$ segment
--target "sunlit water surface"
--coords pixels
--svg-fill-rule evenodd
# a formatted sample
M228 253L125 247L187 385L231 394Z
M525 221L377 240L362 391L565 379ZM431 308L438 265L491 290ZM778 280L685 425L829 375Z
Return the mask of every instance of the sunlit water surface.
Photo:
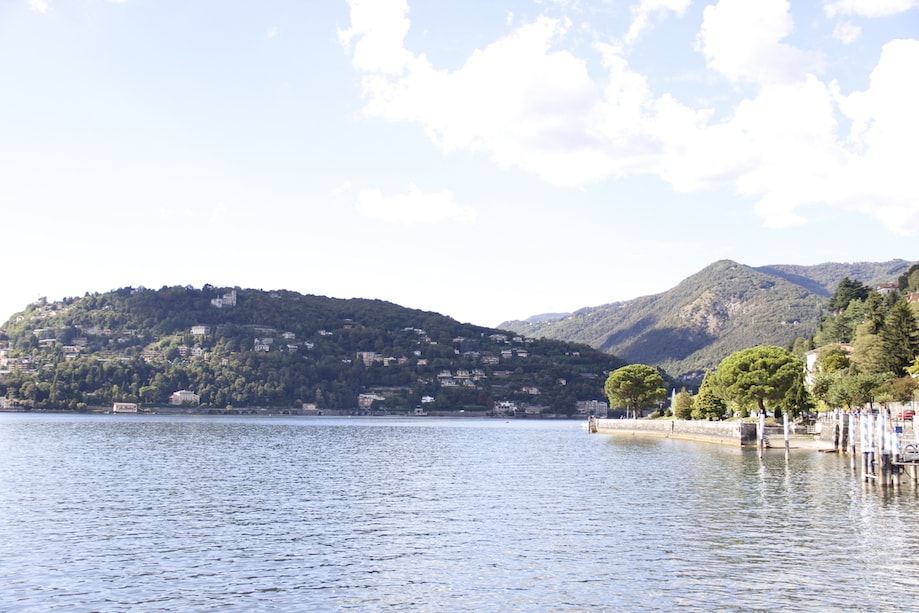
M914 484L883 490L852 475L847 458L812 451L770 452L761 460L755 452L690 442L587 434L583 422L481 420L115 416L2 414L0 418L0 611L372 611L385 610L438 611L734 611L901 610L913 607L919 597L919 498Z

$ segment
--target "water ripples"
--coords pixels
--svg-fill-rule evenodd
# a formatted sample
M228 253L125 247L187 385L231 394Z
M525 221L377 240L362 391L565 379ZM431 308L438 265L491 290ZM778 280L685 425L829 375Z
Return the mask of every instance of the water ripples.
M7 611L172 611L176 610L301 611L395 610L644 611L700 610L727 611L897 610L917 593L919 535L912 528L918 503L914 485L884 491L853 478L845 458L809 452L767 454L765 458L737 449L666 440L587 435L582 424L571 422L168 417L1 415L0 426L0 609Z

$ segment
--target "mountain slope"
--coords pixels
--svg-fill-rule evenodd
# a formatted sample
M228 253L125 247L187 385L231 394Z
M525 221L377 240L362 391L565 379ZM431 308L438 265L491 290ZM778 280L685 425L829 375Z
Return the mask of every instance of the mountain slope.
M299 408L306 404L329 410L357 410L362 394L387 408L405 411L425 402L436 411L465 409L490 410L499 402L548 408L553 413L572 414L576 402L603 398L603 374L624 364L623 360L588 347L552 340L522 339L503 331L460 323L440 314L415 310L378 300L328 298L291 292L205 287L199 290L191 287L129 288L51 303L39 301L9 320L0 336L4 368L0 373L0 396L16 406L38 409L68 408L78 410L120 402L162 405L178 390L193 390L204 406L222 410L228 406Z
M535 338L543 337L583 343L614 354L628 361L659 366L678 379L694 381L732 352L759 344L787 345L798 338L809 338L815 331L826 303L843 277L849 277L867 283L894 282L911 264L902 260L881 263L825 264L810 267L780 265L755 268L724 259L709 266L664 293L579 310L562 318L506 322L499 326Z

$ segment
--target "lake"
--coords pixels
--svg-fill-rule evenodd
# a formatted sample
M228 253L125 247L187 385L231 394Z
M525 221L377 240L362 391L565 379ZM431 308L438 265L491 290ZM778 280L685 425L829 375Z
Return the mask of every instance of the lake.
M0 414L0 611L616 611L801 611L832 610L891 611L912 608L919 593L919 493L908 479L900 488L879 488L852 475L847 457L802 450L766 452L673 440L587 434L585 422L524 420Z

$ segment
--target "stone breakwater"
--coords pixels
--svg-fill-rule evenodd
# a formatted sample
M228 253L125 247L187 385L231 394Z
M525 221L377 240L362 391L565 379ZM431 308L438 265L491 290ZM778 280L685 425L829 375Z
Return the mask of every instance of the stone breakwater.
M649 420L627 419L595 419L597 432L603 434L619 434L642 435L689 440L736 446L757 446L757 424L748 422L718 422L687 420Z

